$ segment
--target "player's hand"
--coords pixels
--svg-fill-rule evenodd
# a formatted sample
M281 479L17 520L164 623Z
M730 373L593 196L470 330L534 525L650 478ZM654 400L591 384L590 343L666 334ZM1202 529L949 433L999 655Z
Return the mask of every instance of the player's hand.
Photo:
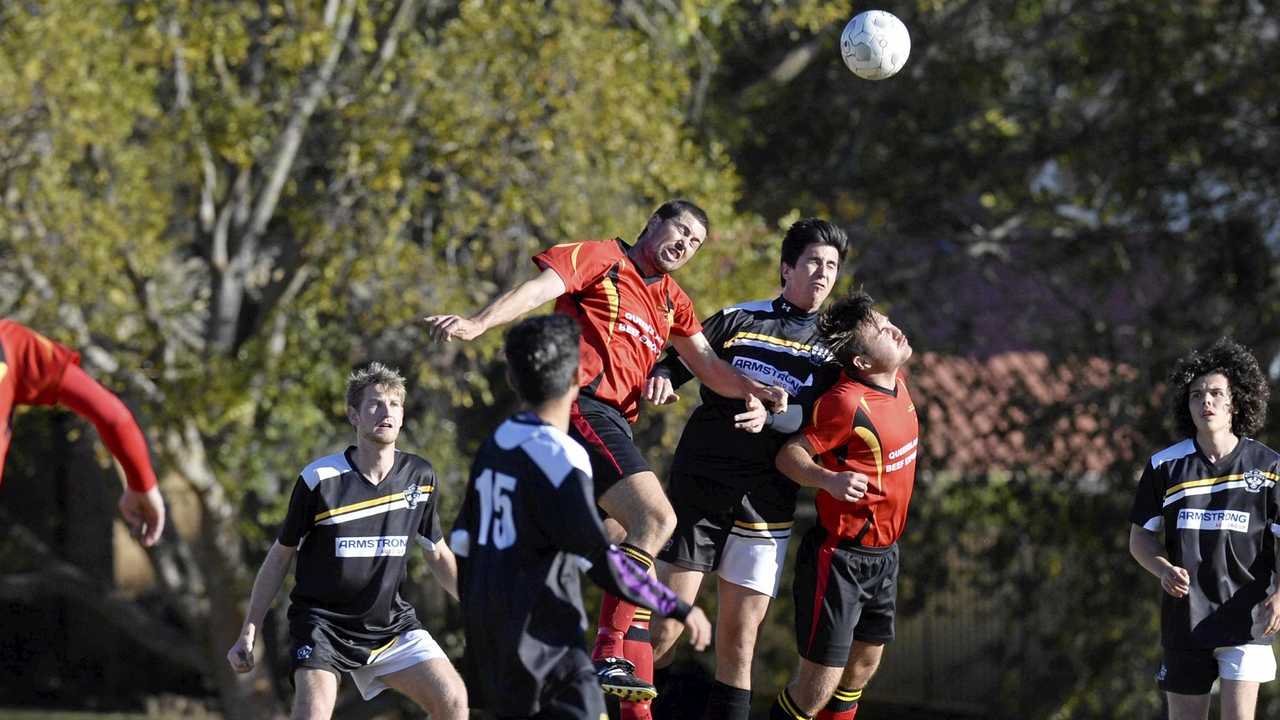
M1264 601L1257 606L1257 624L1264 624L1263 635L1269 637L1276 635L1280 630L1280 591L1269 595Z
M646 381L642 390L642 398L655 405L663 405L676 402L680 399L673 387L669 377L662 375L651 375Z
M118 506L123 517L143 546L148 547L154 546L161 537L165 522L165 506L158 487L154 486L143 493L126 488L119 501Z
M746 410L734 416L734 428L752 433L758 433L763 429L768 418L768 412L761 401L754 395L748 395L746 399Z
M869 478L864 474L851 471L843 471L830 476L825 484L823 489L836 499L845 502L854 502L865 496L868 492Z
M455 339L469 341L482 334L484 329L480 324L457 315L435 315L424 318L432 339L438 342L449 342Z
M250 622L245 627L237 641L227 653L227 659L232 669L238 673L246 673L253 669L255 663L254 658L254 651L256 627Z
M788 392L783 388L775 386L762 385L756 389L755 393L770 412L777 413L781 413L786 410L788 403Z
M1181 598L1188 594L1190 589L1189 574L1184 568L1170 565L1164 572L1161 577L1161 586L1167 593L1176 598Z
M711 639L711 625L705 613L698 607L694 606L684 620L684 626L688 634L690 644L698 651L705 650Z

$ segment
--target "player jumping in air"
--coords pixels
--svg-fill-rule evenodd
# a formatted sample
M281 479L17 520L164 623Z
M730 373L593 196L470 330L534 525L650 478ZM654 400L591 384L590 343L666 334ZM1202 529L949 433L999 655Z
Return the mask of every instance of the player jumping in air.
M580 394L573 406L569 434L586 448L591 461L597 503L620 527L606 525L612 539L623 539L620 549L648 568L675 526L675 515L657 477L633 442L630 426L637 418L639 401L651 388L646 377L670 340L686 364L702 382L726 397L751 398L741 423L758 432L763 423L760 399L777 411L785 409L786 391L760 384L718 358L703 334L691 301L670 275L688 262L707 239L708 223L705 211L686 200L664 202L650 217L633 246L619 239L577 242L554 246L533 257L542 273L498 297L475 316L439 315L425 318L436 340L471 340L489 329L515 319L554 298L556 312L576 319L581 327L579 384ZM632 622L637 606L608 594L602 604L594 657L604 691L627 701L645 701L657 695L650 681L635 676L636 666L624 657L624 636ZM652 667L639 669L641 674L651 678ZM645 655L651 658L651 647L644 641Z
M585 449L567 435L577 385L579 328L573 320L556 314L524 320L507 332L505 350L510 381L528 409L508 418L481 447L472 466L468 488L450 540L459 561L459 584L467 644L464 668L473 704L507 718L604 720L605 702L583 639L586 618L580 595L581 561L589 562L591 579L618 596L685 624L697 649L705 647L710 637L710 625L702 611L692 608L647 574L646 569L607 541L595 507L590 464Z
M780 297L734 305L713 314L704 324L704 333L720 357L758 380L788 389L788 412L782 417L770 416L770 426L756 438L747 438L732 419L745 408L741 400L726 398L704 387L701 404L690 416L675 453L667 489L678 518L672 540L659 555L658 578L673 588L685 601L692 602L706 573L718 575L715 682L709 694L705 717L717 720L746 720L750 710L751 663L759 628L777 591L793 523L797 486L775 469L775 456L789 434L798 430L814 400L834 382L841 369L817 335L817 314L837 280L847 244L846 233L827 221L811 217L792 224L782 241L780 270L782 289ZM665 667L672 661L680 625L666 620L654 626L653 643L658 666ZM673 350L655 369L652 375L663 384L659 396L693 377ZM702 713L685 707L681 715L696 717Z
M1260 684L1275 679L1276 663L1271 643L1280 627L1280 592L1276 591L1277 568L1276 537L1280 532L1280 454L1247 436L1263 428L1270 390L1253 354L1240 345L1224 338L1203 352L1189 353L1175 365L1168 383L1171 416L1184 439L1154 454L1144 467L1132 507L1129 548L1134 558L1159 580L1164 593L1161 614L1162 663L1156 679L1167 695L1170 720L1206 720L1210 706L1210 689L1219 678L1222 720L1252 720Z
M796 483L817 488L818 524L804 536L797 553L793 591L796 608L796 640L801 659L798 674L780 693L772 709L770 720L805 720L815 715L821 720L852 720L864 688L879 664L885 644L893 640L899 554L897 542L904 529L915 478L919 436L917 415L901 371L913 352L905 334L874 308L871 297L860 291L835 303L819 320L820 336L843 368L839 381L816 401L809 426L786 442L777 457L777 467Z

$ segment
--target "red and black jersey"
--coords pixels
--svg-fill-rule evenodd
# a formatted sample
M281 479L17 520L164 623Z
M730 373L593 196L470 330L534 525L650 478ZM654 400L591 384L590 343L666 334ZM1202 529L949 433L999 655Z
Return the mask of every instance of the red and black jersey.
M51 405L57 403L63 375L68 365L79 363L79 354L14 321L0 318L0 478L3 473L3 466L11 438L10 423L15 405Z
M687 337L698 334L702 329L690 299L670 276L642 277L626 253L630 246L620 239L603 241L586 241L553 246L532 259L541 268L551 268L560 276L567 290L556 302L556 312L576 318L581 327L579 384L590 394L614 407L630 422L636 421L642 387L650 371L664 349L671 333Z
M905 528L908 506L914 485L919 436L918 418L903 378L899 374L893 389L881 388L842 372L839 380L815 402L811 424L802 431L824 467L834 472L856 471L869 477L868 494L854 503L839 501L823 490L816 495L820 524L833 535L854 540L866 547L886 547L895 543Z

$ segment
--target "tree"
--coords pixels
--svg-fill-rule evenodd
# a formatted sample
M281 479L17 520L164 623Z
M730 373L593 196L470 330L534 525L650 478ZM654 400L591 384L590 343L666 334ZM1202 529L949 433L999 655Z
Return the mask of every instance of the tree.
M333 0L324 4L139 2L124 5L57 2L0 10L0 49L12 62L0 71L0 121L20 131L0 139L4 308L82 350L88 363L136 398L171 494L190 493L199 507L200 528L182 528L152 555L168 602L197 643L229 717L266 717L279 711L270 687L230 673L222 659L243 617L239 609L297 467L342 440L340 387L350 365L374 357L395 361L412 373L410 436L443 470L454 494L481 427L459 427L450 408L500 401L489 359L495 342L439 353L416 328L416 319L434 309L473 306L524 274L531 249L591 232L626 232L667 195L690 194L712 207L726 206L737 186L722 154L695 144L683 124L688 71L677 44L649 48L642 33L615 21L609 5L588 1L529 15L516 4Z

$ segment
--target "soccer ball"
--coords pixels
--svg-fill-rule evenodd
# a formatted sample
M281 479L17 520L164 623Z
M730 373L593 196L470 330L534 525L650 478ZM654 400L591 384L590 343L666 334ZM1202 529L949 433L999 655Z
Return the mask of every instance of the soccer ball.
M842 57L847 67L859 77L870 80L883 80L896 74L905 64L910 53L910 37L906 27L896 16L884 11L872 10L856 14L843 29L840 45Z

